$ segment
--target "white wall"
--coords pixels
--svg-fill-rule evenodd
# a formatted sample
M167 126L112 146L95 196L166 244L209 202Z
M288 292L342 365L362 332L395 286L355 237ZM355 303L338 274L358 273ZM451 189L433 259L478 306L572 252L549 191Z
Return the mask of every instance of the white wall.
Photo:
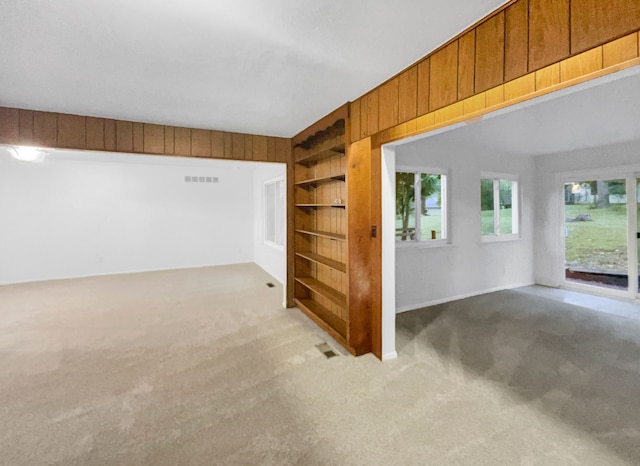
M562 213L563 193L562 179L570 173L578 177L585 176L609 177L618 174L626 175L640 172L640 141L631 142L541 156L535 158L536 172L536 197L535 278L538 284L555 287L560 286L563 282L563 243L564 221Z
M253 174L238 162L65 151L57 151L40 164L21 162L12 158L5 147L0 147L0 284L92 275L249 262L253 260ZM185 183L184 175L213 176L219 178L219 183Z
M285 189L286 187L286 164L261 164L256 167L253 174L253 201L254 205L253 226L253 240L254 262L270 274L283 285L286 281L286 237L284 247L278 247L265 243L264 238L264 182L280 177L285 181ZM283 210L286 214L286 201ZM286 229L286 217L283 221Z
M534 279L533 250L533 183L534 161L530 156L508 154L500 155L481 149L464 148L456 142L456 134L450 134L447 143L439 144L437 139L424 139L396 147L396 168L403 166L450 169L449 184L450 196L449 211L451 244L440 247L419 247L396 248L396 307L399 312L499 289L532 284ZM521 238L516 240L490 243L481 242L480 227L480 174L485 171L520 175L520 190L522 194L521 215Z

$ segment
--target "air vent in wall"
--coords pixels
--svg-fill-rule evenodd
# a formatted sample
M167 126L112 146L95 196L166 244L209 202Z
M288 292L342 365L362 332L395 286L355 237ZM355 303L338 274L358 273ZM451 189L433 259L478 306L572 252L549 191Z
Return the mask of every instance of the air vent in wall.
M185 176L185 177L184 181L188 183L218 183L219 181L218 177L213 177L193 176Z

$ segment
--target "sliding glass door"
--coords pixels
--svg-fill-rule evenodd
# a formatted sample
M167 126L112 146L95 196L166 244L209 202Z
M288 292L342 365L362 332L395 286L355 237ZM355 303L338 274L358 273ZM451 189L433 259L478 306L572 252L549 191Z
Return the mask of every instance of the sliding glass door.
M627 200L629 196L633 208L636 209L637 190L627 197L627 179L582 179L564 184L565 244L565 280L569 283L578 284L625 291L629 290L629 255L628 241L630 228L627 213ZM634 225L634 229L640 232L640 225ZM634 257L633 261L637 263L639 258ZM634 283L633 290L638 290ZM633 251L637 249L634 244Z

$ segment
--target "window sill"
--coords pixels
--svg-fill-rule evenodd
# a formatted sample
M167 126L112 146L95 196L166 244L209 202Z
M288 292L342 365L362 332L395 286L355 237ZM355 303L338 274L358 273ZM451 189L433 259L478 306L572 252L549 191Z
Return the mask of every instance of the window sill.
M433 240L429 241L412 241L396 242L396 251L409 251L417 249L427 249L440 248L453 247L453 244L446 240Z
M270 247L276 250L280 251L284 251L284 245L278 245L277 243L271 242L265 240L264 243L265 245Z
M481 236L480 242L483 243L507 242L512 241L521 241L522 237L518 234L513 235L498 235L500 236L492 235L485 235Z

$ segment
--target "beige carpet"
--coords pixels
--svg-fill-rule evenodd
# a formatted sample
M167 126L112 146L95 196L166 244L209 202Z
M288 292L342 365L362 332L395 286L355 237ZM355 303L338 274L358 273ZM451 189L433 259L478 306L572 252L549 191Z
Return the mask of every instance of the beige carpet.
M382 364L371 355L355 358L344 354L328 360L314 345L329 339L297 311L281 309L282 289L264 286L273 279L253 264L70 280L0 287L0 464L12 465L283 465L441 465L601 465L640 464L640 320L602 314L530 292L514 291L496 293L398 316L398 360Z

